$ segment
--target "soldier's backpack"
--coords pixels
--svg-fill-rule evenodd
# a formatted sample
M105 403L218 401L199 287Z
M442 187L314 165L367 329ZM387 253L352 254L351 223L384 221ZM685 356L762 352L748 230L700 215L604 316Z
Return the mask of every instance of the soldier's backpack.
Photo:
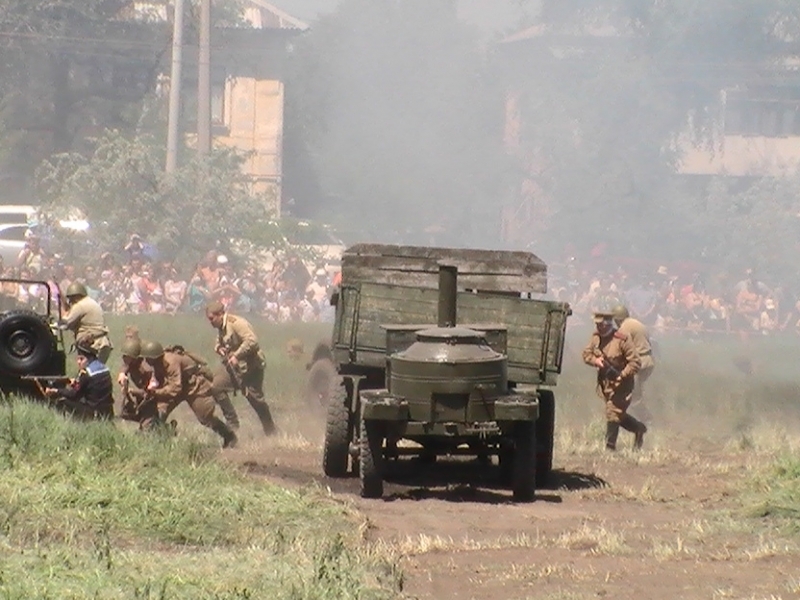
M176 344L164 348L164 351L186 356L195 363L197 373L211 382L213 379L213 373L207 361L205 361L202 357L187 350L182 345Z

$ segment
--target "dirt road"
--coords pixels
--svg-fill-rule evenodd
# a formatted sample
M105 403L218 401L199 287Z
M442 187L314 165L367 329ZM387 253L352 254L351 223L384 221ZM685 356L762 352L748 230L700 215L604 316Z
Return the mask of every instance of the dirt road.
M247 441L226 456L252 474L286 486L320 485L364 515L367 540L400 554L405 575L404 596L411 600L456 598L553 599L613 598L618 599L755 599L800 598L800 550L795 542L770 528L770 524L746 515L748 481L763 459L751 451L731 449L730 444L684 439L677 445L665 436L651 438L651 448L639 455L624 451L612 456L591 447L557 454L552 489L541 490L533 504L514 505L508 492L498 486L496 469L467 462L424 465L408 462L397 466L382 501L360 499L357 479L332 480L321 475L319 446L292 437L271 442Z

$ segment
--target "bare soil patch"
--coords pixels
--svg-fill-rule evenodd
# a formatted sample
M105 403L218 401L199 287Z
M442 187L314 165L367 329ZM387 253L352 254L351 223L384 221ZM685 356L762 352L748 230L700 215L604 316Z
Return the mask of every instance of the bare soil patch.
M497 468L463 460L424 465L407 460L395 466L382 501L360 499L358 479L330 479L322 475L320 443L294 433L270 440L245 434L241 446L223 457L251 474L285 486L317 486L329 490L332 496L362 514L364 539L378 550L399 556L404 572L403 596L410 599L525 598L577 599L611 597L619 599L800 598L800 546L764 521L745 515L745 492L752 474L765 460L754 452L731 450L729 441L688 438L667 444L683 448L679 454L658 447L636 455L626 451L610 456L599 448L558 455L551 489L539 490L536 503L513 504L508 491L499 485Z

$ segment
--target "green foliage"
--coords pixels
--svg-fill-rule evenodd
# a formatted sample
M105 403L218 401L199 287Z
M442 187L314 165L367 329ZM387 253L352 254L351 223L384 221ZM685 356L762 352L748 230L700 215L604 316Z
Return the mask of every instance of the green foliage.
M800 460L795 454L787 454L779 458L771 471L757 478L757 489L756 496L763 498L751 507L750 514L757 517L770 517L779 519L796 533L800 528Z
M23 202L33 202L29 183L35 167L54 153L91 151L84 139L106 127L132 132L164 131L165 107L152 107L158 74L168 72L169 45L169 24L141 19L138 23L130 20L133 0L60 0L56 2L28 2L21 0L0 0L0 103L0 172L14 178L17 185L5 193L17 192ZM242 0L214 0L212 16L217 27L241 25ZM196 2L188 3L185 44L196 43L199 15Z
M118 132L110 131L96 141L94 151L88 158L76 153L60 155L45 163L38 172L41 194L47 206L56 212L74 207L81 209L92 224L94 241L103 247L121 248L130 234L136 232L155 244L168 256L195 259L221 241L224 249L233 239L244 239L261 243L280 243L278 224L270 221L271 198L252 194L246 177L240 167L243 157L229 149L216 150L206 159L193 158L170 176L165 175L163 147L148 135L131 139Z
M383 564L358 550L353 527L342 508L311 491L295 491L273 486L246 476L212 458L215 453L204 441L139 434L110 424L83 424L62 418L47 407L11 399L0 405L0 594L5 598L326 598L391 598L391 582L382 580Z

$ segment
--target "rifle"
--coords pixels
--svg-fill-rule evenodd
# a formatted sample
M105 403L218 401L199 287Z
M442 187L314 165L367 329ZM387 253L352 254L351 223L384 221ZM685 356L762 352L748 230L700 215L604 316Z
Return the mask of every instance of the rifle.
M56 375L47 376L31 375L24 375L19 378L25 380L34 381L37 388L43 397L47 398L46 388L54 387L57 383L65 383L67 384L73 381L72 377Z
M229 362L230 353L225 352L223 348L219 348L217 352L221 358L221 361L229 376L234 385L234 396L238 392L242 392L242 395L246 395L246 388L243 383L241 375Z
M599 374L601 378L609 380L615 379L621 376L621 371L612 364L609 358L600 348L596 347L594 350L594 355L599 358L602 358L604 365L599 368Z

